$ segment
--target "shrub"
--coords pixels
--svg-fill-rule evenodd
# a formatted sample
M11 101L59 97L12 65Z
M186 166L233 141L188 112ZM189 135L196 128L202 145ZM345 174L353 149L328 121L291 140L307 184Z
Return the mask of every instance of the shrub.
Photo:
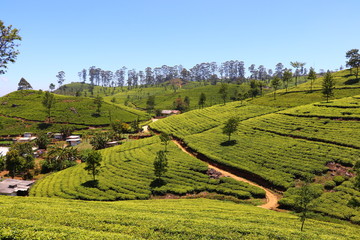
M325 188L325 189L329 190L334 188L336 185L335 181L330 180L330 181L325 182L324 186Z
M339 185L345 181L345 178L342 176L335 176L333 179L333 181L337 184L335 185Z

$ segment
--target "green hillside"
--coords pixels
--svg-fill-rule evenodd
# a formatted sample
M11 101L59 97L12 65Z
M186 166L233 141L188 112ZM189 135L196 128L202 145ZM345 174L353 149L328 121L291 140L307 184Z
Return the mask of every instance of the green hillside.
M357 239L360 234L359 226L321 222L314 220L307 220L304 233L300 231L300 223L299 218L290 214L271 211L256 207L245 205L206 199L184 200L158 200L140 201L106 202L87 201L41 198L0 197L1 208L0 235L2 239L249 239L312 239L336 240L343 239Z
M31 196L48 197L56 197L91 200L113 200L136 199L148 199L152 195L163 195L169 193L180 195L191 193L197 193L205 191L232 196L240 199L261 198L265 197L265 192L261 189L242 182L238 182L229 178L211 179L206 175L207 165L199 160L183 152L173 143L169 145L167 154L169 165L169 170L162 179L166 182L164 183L158 183L155 179L153 163L157 151L164 149L161 143L158 136L141 140L129 142L117 147L105 149L101 151L103 158L102 170L97 183L93 185L92 178L84 169L84 163L50 175L38 181L31 190Z
M55 95L56 101L55 105L51 112L52 120L52 124L44 124L47 117L45 109L41 102L44 94L42 91L23 90L13 92L5 96L0 98L0 113L2 120L3 129L0 130L0 134L17 134L23 132L23 130L30 131L52 131L60 128L55 124L73 124L77 128L82 128L75 125L83 125L87 126L96 125L105 125L110 123L110 120L120 119L126 122L132 121L138 118L143 119L148 119L146 113L132 109L117 106L104 102L102 103L100 115L96 115L96 107L92 98L66 96L60 95Z
M211 85L207 82L191 82L183 84L180 88L178 85L175 89L168 81L160 86L152 86L146 87L142 86L135 88L128 89L127 87L119 88L121 87L108 87L94 86L94 96L102 96L106 102L112 102L120 106L124 106L125 102L128 107L144 109L147 107L146 102L149 96L155 96L155 109L174 109L173 102L180 96L183 101L186 96L190 98L190 109L197 109L200 95L203 92L206 96L206 101L204 106L212 106L223 102L219 93L220 84L215 85ZM75 83L65 84L66 90L60 90L54 91L59 94L74 95L78 92L82 96L90 96L91 94L88 89L89 84ZM229 90L227 101L234 97L235 90L236 91L240 92L249 90L247 85L228 84Z
M358 223L360 218L357 202L359 202L360 193L354 186L354 179L351 168L360 155L359 120L360 89L355 83L350 89L346 85L346 70L337 74L338 88L335 92L335 98L344 97L327 102L323 101L320 91L309 92L301 90L303 84L298 87L301 91L292 90L292 92L279 94L277 100L268 100L274 96L270 95L250 100L241 106L240 102L193 111L154 122L150 126L159 131L163 131L182 139L192 149L201 153L215 162L237 170L247 175L252 174L253 180L269 182L275 188L284 190L289 189L281 203L283 207L292 207L294 202L294 186L298 180L316 176L315 181L326 186L319 200L315 211L327 216L336 217ZM227 143L227 136L221 133L225 122L230 116L239 116L240 124L236 134L232 135L232 143ZM344 171L331 172L327 164L332 162ZM257 114L248 115L255 108ZM237 109L230 109L237 105ZM267 112L263 110L268 106Z
M261 97L259 97L249 100L254 104L270 106L277 107L286 107L286 108L298 106L311 103L323 101L324 99L321 92L323 77L319 77L314 81L313 86L313 91L310 92L310 83L309 81L299 85L296 87L290 87L287 93L285 89L278 90L276 96L275 101L273 93L269 93ZM355 80L355 76L350 74L350 70L345 70L333 73L332 74L334 78L335 85L334 92L334 99L348 97L360 94L360 81Z

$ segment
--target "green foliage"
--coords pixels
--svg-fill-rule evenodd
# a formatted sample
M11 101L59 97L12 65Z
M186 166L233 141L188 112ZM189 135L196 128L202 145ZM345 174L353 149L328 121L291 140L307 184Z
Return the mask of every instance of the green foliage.
M228 136L228 141L230 141L231 134L237 131L237 130L239 123L239 119L236 117L232 117L224 124L226 125L222 128L223 134L229 135Z
M297 193L298 193L295 197L295 208L301 213L300 218L300 219L302 223L301 227L301 231L303 231L304 224L307 217L308 211L315 207L312 204L315 199L321 196L322 192L322 190L317 186L312 186L308 183L306 183L298 189Z
M334 81L331 72L328 70L324 77L322 87L322 93L324 97L325 97L327 102L330 102L328 101L329 97L335 96L334 95L333 89L334 87Z
M169 143L171 140L171 136L166 133L161 133L159 137L160 137L160 140L161 142L165 147L164 151L166 152L167 151L167 147Z
M11 27L13 25L5 26L3 21L0 20L0 75L5 73L6 72L7 64L10 63L14 63L16 59L19 52L16 48L20 45L15 42L22 40L21 36L19 34L19 30L15 28Z
M206 102L206 97L205 93L202 92L199 97L198 105L202 108L203 108Z
M316 79L317 78L316 73L314 69L314 68L311 67L307 78L310 80L310 91L314 90L313 89L313 83Z
M28 142L24 142L26 143L16 143L13 145L12 145L10 150L17 150L19 155L22 156L29 155L33 155L32 144Z
M50 93L51 92L46 91L44 96L42 100L42 103L45 108L46 108L47 112L47 117L50 118L51 116L51 109L54 107L55 103L55 99L54 94Z
M278 77L276 75L271 81L271 85L274 90L274 100L276 100L276 91L279 87L281 83L280 81L282 80Z
M84 168L89 174L93 176L93 180L95 181L95 178L100 172L101 163L102 159L102 155L98 151L92 150L92 151L87 153L86 156L81 160L84 160L86 164L85 168Z
M16 150L10 150L6 155L5 165L7 170L9 171L9 175L13 178L22 171L24 170L26 163L26 162L24 158L20 156L19 152Z
M35 144L37 145L39 149L47 149L47 146L50 142L50 140L47 134L46 133L43 133L39 134L35 140Z
M100 110L102 105L103 98L98 95L94 100L94 103L96 107L96 113L100 115L101 110L100 112Z
M91 138L90 143L93 147L93 149L97 150L106 148L106 145L109 140L108 135L107 133L97 133Z
M146 108L149 110L153 110L155 105L155 97L154 95L150 95L149 97L148 95L148 98L146 102Z
M349 60L346 63L346 65L352 68L355 68L355 72L356 78L358 78L359 72L360 62L360 58L359 49L352 49L346 52L346 58Z
M166 151L159 151L156 153L156 157L154 161L154 175L158 178L160 179L167 171L168 165L168 160L166 155Z
M326 181L324 185L325 189L329 190L333 189L336 185L335 181L331 180L330 181Z
M51 147L48 151L44 161L42 163L42 170L41 168L42 173L47 173L53 171L59 171L75 165L76 165L75 159L76 160L78 156L78 154L77 150L71 147L64 148L60 147Z
M228 85L225 83L221 83L221 86L218 93L220 94L222 101L223 99L223 103L225 106L228 95Z
M285 69L283 75L283 79L282 77L283 84L286 90L287 93L288 90L289 82L291 81L292 77L292 73L290 69Z
M335 176L333 179L333 181L337 184L335 185L339 185L345 181L345 178L342 176Z

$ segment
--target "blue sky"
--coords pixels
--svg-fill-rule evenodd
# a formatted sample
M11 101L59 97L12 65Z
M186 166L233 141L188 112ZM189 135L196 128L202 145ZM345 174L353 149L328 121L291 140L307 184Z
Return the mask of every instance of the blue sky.
M123 66L142 70L146 67L157 67L165 64L171 66L181 64L188 69L198 63L215 61L219 63L229 60L243 60L247 69L252 64L263 65L267 68L274 68L279 61L289 68L290 61L307 62L306 68L312 66L316 69L336 69L345 64L345 51L354 48L359 48L360 32L358 28L360 21L358 14L360 1L356 0L314 0L310 1L262 0L245 1L239 0L184 0L180 1L162 0L124 0L80 1L1 0L1 20L18 28L23 39L19 48L20 54L16 63L8 65L8 72L0 77L0 96L15 90L19 81L22 76L29 81L35 89L47 90L50 83L56 83L56 74L62 70L66 73L66 83L78 80L77 72L92 66L114 71Z

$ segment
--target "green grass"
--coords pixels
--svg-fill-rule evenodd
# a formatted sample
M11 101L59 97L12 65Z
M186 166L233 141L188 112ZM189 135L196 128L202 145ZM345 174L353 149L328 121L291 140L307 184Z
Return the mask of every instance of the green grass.
M160 200L113 202L92 202L73 200L38 198L0 197L1 207L0 236L4 239L248 239L292 239L322 239L326 240L355 239L360 235L360 228L356 226L307 220L304 232L300 232L300 222L298 218L290 214L271 211L256 207L228 202L223 202L215 200L200 199L190 200Z
M66 123L90 125L102 125L110 123L110 118L113 120L120 119L126 122L132 121L137 118L144 119L149 118L145 113L126 109L110 104L103 102L101 109L100 116L96 116L96 107L91 98L56 95L56 103L54 108L51 113L53 122L60 123ZM23 118L27 120L44 121L47 116L44 108L41 103L42 99L44 93L39 91L24 90L22 91L17 91L0 98L0 113L6 116Z
M88 175L84 168L84 163L59 172L54 173L38 181L31 191L31 196L71 198L75 199L98 200L147 199L152 195L163 195L167 193L182 195L189 193L196 193L204 191L213 192L226 195L233 196L239 199L261 198L265 196L265 192L261 189L242 182L238 182L232 179L222 178L217 180L211 179L206 175L207 165L199 160L181 151L175 144L171 143L168 147L168 153L169 171L164 175L163 179L166 184L160 184L156 181L154 181L153 164L156 152L164 148L161 144L158 136L141 140L128 142L120 146L106 149L101 151L103 158L103 167L99 176L97 185L91 185L92 176Z

